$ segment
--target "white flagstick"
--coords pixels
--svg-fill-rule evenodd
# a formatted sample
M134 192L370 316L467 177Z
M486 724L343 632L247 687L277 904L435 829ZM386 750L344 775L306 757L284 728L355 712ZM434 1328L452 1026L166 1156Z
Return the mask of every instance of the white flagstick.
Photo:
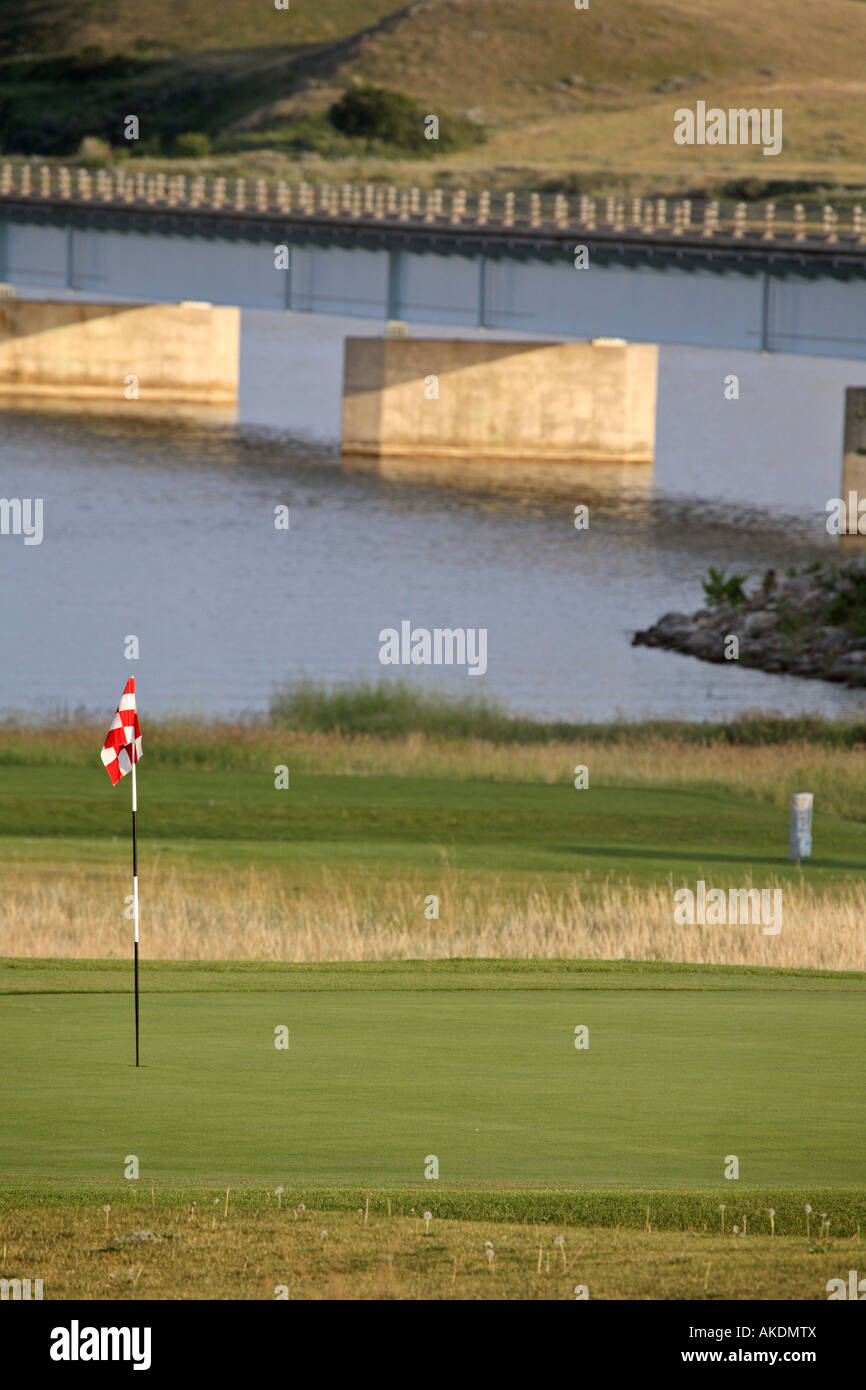
M134 974L136 1067L139 1067L139 915L136 828L137 798L135 725L133 728L133 736L131 748L132 762L132 834L133 856L133 898L134 920Z

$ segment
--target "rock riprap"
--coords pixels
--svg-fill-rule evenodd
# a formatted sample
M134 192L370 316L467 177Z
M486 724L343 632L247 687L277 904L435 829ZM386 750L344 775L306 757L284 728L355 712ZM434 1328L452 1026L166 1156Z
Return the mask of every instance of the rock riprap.
M711 585L704 584L708 592L707 606L690 615L677 612L666 613L654 626L635 634L632 645L667 648L720 664L737 659L740 664L773 673L783 673L857 686L866 686L866 556L842 563L816 563L778 580L774 571L769 569L755 590L731 601L729 597L713 602Z

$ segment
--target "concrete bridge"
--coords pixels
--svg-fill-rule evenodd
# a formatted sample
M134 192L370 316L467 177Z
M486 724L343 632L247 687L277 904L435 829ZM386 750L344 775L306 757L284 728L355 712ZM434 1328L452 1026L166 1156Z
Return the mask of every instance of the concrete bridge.
M0 280L54 292L78 291L92 299L186 300L491 329L523 335L578 340L612 335L634 342L720 347L866 359L866 221L863 210L743 204L525 194L406 189L379 185L318 185L135 172L130 166L103 172L8 162L0 167Z

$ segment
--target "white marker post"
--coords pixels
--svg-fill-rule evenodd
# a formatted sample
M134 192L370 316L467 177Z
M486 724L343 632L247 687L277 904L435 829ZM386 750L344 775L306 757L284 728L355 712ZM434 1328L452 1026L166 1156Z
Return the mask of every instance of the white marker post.
M794 793L792 797L789 848L789 859L798 862L811 856L812 846L812 827L813 793Z

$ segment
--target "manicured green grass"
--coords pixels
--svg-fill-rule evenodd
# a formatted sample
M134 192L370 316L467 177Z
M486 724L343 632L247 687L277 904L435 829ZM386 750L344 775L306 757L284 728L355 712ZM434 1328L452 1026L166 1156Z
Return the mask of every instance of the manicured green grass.
M638 965L588 974L542 963L527 971L493 964L295 969L254 967L255 989L244 971L143 966L143 1068L133 1068L130 972L87 963L5 969L0 1047L10 1064L0 1098L0 1184L121 1184L128 1154L138 1157L141 1181L166 1185L349 1186L437 1188L560 1185L578 1189L765 1190L851 1188L866 1182L863 1146L863 979L796 975L789 991L782 973L665 967L655 974ZM725 1158L739 1157L740 1182L723 1183ZM575 1026L589 1027L589 1050L574 1048ZM275 1028L289 1028L289 1050L274 1048ZM424 1181L430 1155L439 1161L439 1180Z
M704 878L741 885L746 876L820 884L861 877L866 863L866 845L861 824L825 813L816 827L814 858L800 868L787 861L788 811L720 790L601 786L579 793L569 785L475 782L417 777L294 775L289 790L275 791L272 764L258 773L177 771L144 767L140 781L139 827L142 873L154 859L218 865L270 864L293 868L300 875L319 872L321 864L363 877L440 871L444 857L458 871L492 875L516 887L543 878L550 886L561 886L577 876L591 880L626 877L638 884ZM92 768L6 767L0 786L0 843L6 860L114 863L128 855L128 798L124 788L112 791L99 764Z
M450 958L440 960L325 962L190 961L150 960L141 981L142 992L170 993L294 992L468 991L551 990L724 991L864 993L866 978L861 972L639 961ZM0 994L125 993L129 986L129 964L124 960L25 958L0 958Z

